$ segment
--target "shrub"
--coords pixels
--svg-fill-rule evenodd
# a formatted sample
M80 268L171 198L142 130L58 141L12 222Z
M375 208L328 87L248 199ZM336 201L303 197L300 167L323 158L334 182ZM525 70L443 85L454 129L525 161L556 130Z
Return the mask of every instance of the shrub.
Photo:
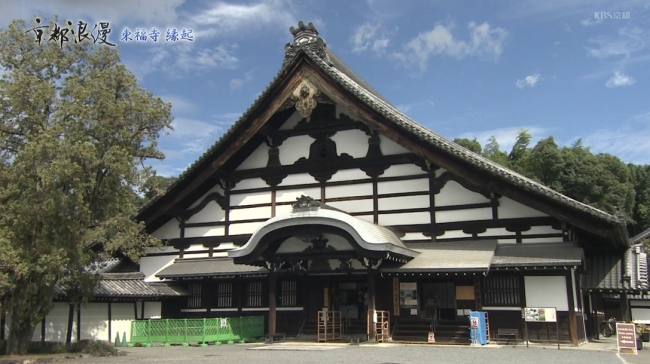
M101 341L94 341L89 343L83 350L83 353L91 356L98 357L113 356L118 355L118 351L115 347L108 343Z

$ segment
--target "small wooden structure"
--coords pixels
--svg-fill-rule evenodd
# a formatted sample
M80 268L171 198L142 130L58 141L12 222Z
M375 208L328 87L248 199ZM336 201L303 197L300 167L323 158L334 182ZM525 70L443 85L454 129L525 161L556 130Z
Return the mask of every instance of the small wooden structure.
M341 340L342 336L342 330L341 311L318 311L318 321L317 342L323 342Z
M376 310L370 311L369 309L368 314L369 316L367 321L368 323L368 336L372 331L373 325L376 333L376 342L387 342L391 339L390 312L388 311L384 311Z

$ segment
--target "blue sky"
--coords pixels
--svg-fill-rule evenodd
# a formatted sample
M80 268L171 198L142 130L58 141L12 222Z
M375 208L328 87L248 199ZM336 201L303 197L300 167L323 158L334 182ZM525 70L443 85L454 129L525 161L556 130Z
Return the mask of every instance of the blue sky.
M161 137L160 146L168 158L153 164L161 175L177 175L199 157L253 102L280 69L285 43L293 41L288 29L300 20L313 23L330 48L380 93L410 117L449 139L457 137L477 138L483 143L494 134L504 150L509 150L519 129L528 128L536 141L552 134L560 145L567 145L580 138L595 152L612 153L628 163L650 164L650 3L646 0L603 1L599 0L436 1L348 0L186 1L182 0L138 1L84 1L62 0L45 2L29 1L3 3L0 18L2 28L16 17L31 22L36 15L51 19L56 13L60 20L85 21L92 25L101 21L111 22L109 40L118 45L123 60L145 88L173 104L174 130ZM193 29L194 41L120 42L122 30L154 27L164 32L168 28Z

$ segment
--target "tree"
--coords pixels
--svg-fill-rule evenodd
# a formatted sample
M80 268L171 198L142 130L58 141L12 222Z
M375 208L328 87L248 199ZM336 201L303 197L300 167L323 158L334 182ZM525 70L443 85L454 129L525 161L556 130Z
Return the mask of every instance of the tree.
M497 141L495 136L491 136L488 140L488 142L483 149L483 156L495 162L500 164L505 167L509 167L509 162L508 155L504 152L500 150L500 146Z
M143 197L143 203L145 203L160 195L164 194L167 189L177 180L177 177L167 177L155 175L149 178L144 184L141 190Z
M564 162L562 154L553 137L549 137L539 141L534 148L531 149L528 155L526 166L526 170L529 177L537 180L541 183L559 192L563 193L563 187L559 178L564 168Z
M35 327L51 309L57 283L65 283L94 262L118 252L137 262L142 250L159 242L147 235L142 224L135 221L138 205L137 193L153 171L143 167L145 159L163 159L156 142L160 132L171 126L170 106L137 85L135 78L120 62L118 52L111 46L52 42L35 43L23 21L14 21L0 33L0 66L6 71L0 83L0 270L6 286L2 304L10 323L6 354L22 354L26 352Z
M479 141L475 138L472 140L465 138L455 138L453 141L458 144L475 153L480 154L482 153L482 147Z
M525 169L526 167L526 159L528 155L529 151L529 144L532 137L528 130L524 129L520 129L518 133L515 142L509 155L508 156L509 163L508 164L512 169L520 173L526 173Z

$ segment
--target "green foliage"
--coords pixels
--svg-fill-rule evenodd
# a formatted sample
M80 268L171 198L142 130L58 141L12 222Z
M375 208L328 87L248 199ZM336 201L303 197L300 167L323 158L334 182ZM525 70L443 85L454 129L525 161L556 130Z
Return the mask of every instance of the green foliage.
M479 141L475 138L472 140L465 138L457 138L452 141L478 154L482 154L482 147Z
M155 175L149 178L144 184L141 190L143 197L143 204L165 193L168 188L177 180L177 177L167 177Z
M92 341L83 349L83 353L94 357L98 357L113 356L118 355L118 351L115 347L108 343L101 341Z
M152 174L150 169L142 167L145 160L163 158L156 141L160 133L171 124L170 106L138 86L134 77L121 63L117 52L113 47L66 44L63 48L53 43L36 44L27 32L24 22L16 21L0 32L0 66L6 70L0 84L0 268L0 288L5 292L2 304L11 320L7 353L25 353L34 328L51 309L55 284L61 284L68 293L76 292L76 299L91 294L94 283L87 266L119 251L136 262L144 248L157 244L157 240L147 235L142 224L134 221L140 202L137 194Z
M506 167L518 172L576 200L589 204L611 214L620 214L626 217L632 229L631 233L636 234L650 227L650 166L625 165L619 158L608 154L595 155L579 139L569 147L558 148L552 136L541 140L532 148L528 147L533 136L526 130L520 130L510 154L501 151L499 144L494 136L489 139L487 144L483 149L484 156Z

